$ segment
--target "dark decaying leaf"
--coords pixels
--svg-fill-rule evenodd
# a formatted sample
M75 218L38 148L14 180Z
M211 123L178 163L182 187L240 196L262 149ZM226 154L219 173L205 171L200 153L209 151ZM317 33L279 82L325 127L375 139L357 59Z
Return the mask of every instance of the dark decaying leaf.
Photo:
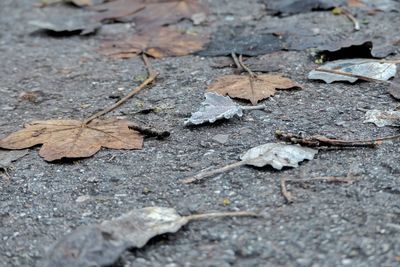
M290 14L303 13L315 10L328 10L338 6L344 5L346 1L344 0L264 0L266 5L267 9L279 14Z
M389 55L397 53L397 49L394 44L397 40L396 38L382 37L363 37L361 38L349 38L345 40L325 44L318 47L319 53L320 54L331 60L346 58L366 57L371 58L384 58Z
M45 160L50 161L58 160L64 158L75 158L88 157L93 155L103 147L113 149L141 149L143 145L143 137L136 131L130 130L129 127L132 123L126 120L110 119L108 120L94 120L86 125L84 122L76 120L58 120L38 121L25 125L25 128L14 133L0 140L0 148L9 149L22 149L31 147L36 145L43 144L39 153Z
M212 39L207 47L203 50L198 53L199 55L206 56L226 56L231 55L231 53L239 54L247 56L255 56L269 53L281 50L283 46L284 46L280 37L271 33L257 34L250 35L244 34L240 34L240 29L231 29L221 28L216 32L214 33Z
M206 5L197 0L149 0L145 1L141 0L117 0L105 4L94 6L93 9L102 12L95 16L101 20L133 21L137 29L141 30L173 24L183 19L190 19L195 14L201 13L208 14L208 9Z
M211 92L205 94L206 100L201 103L201 107L197 112L193 113L191 117L184 122L185 125L197 125L202 124L207 122L212 123L220 119L229 119L235 116L241 117L243 114L241 107L232 101L229 97L225 97L220 95L216 93L209 93Z
M83 226L73 231L59 240L48 252L41 266L48 267L76 267L109 266L117 261L123 251L129 248L142 248L152 237L166 233L173 233L177 231L189 221L186 217L182 217L172 208L150 207L132 211L115 219L96 225Z
M66 17L54 17L50 18L46 21L42 21L34 20L28 23L42 30L48 31L52 33L56 33L77 34L86 35L94 32L101 27L101 23L95 20L89 15L78 15L80 16Z
M250 100L253 105L256 105L258 101L269 97L275 94L277 89L282 90L294 88L301 88L301 86L295 82L291 80L280 75L264 74L253 77L246 75L227 75L219 77L216 81L209 85L208 90L210 92L215 92L221 95L228 95L232 97Z
M374 109L376 110L370 110L366 112L365 117L364 123L373 123L377 126L379 127L390 126L400 126L400 111L384 111L378 110Z
M278 170L280 170L284 167L298 167L298 163L305 160L312 160L318 152L318 150L313 149L296 145L291 145L276 143L268 143L250 149L246 153L241 156L241 160L248 165L259 167L263 167L269 165Z
M365 77L377 80L385 81L395 76L397 68L396 69L396 64L392 63L381 62L377 60L369 59L349 59L347 60L340 60L329 62L318 68L313 70L309 73L308 78L314 80L322 80L327 83L331 83L337 81L347 81L353 83L359 79L357 77L353 77L332 73L325 72L322 70L332 70L336 71Z
M23 157L28 154L28 150L20 150L10 151L0 150L0 169L5 169L11 165L11 163Z
M190 54L201 49L207 41L207 37L203 35L192 33L188 33L166 27L163 27L136 34L133 36L127 37L121 40L114 40L104 41L100 49L100 53L115 58L131 58L143 53L155 58L161 58L171 56L181 56Z

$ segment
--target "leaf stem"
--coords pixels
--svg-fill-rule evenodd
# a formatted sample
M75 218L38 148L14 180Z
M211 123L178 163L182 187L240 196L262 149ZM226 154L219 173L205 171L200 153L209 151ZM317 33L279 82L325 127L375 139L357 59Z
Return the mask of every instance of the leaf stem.
M188 184L196 182L201 180L215 175L221 173L232 170L233 169L247 164L247 161L240 161L230 164L226 165L220 168L209 171L204 171L197 174L193 176L181 180L181 183L186 184Z
M190 221L197 220L201 220L214 218L229 217L259 217L260 215L254 212L246 211L239 211L235 212L219 212L213 213L195 214L184 217Z
M267 106L262 104L263 105L251 106L241 106L239 107L243 110L263 110L267 108Z
M112 111L120 106L126 102L130 98L138 93L148 85L152 83L158 75L158 74L152 67L146 55L142 53L142 58L148 72L148 76L140 85L135 88L129 93L117 102L101 111L96 113L85 120L84 119L83 125L87 125L88 124L95 119L108 113Z

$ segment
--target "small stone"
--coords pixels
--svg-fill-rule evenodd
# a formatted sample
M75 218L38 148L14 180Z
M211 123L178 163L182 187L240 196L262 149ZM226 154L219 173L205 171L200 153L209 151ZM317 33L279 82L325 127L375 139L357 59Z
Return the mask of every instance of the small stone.
M221 144L225 144L229 139L229 135L223 134L218 134L216 135L211 139Z
M88 195L81 195L83 196L79 196L76 200L77 203L81 203L89 200L90 198L90 196Z

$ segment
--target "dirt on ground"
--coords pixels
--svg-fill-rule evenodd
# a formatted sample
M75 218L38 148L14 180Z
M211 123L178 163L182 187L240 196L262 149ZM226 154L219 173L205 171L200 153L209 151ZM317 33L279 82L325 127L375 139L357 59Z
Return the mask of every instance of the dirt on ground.
M143 150L102 150L90 158L48 163L37 154L37 146L2 174L0 182L0 266L35 266L43 257L46 251L56 240L77 227L110 219L134 209L150 206L174 207L182 215L215 211L248 210L262 213L262 218L230 218L191 222L176 233L163 235L153 239L143 248L126 251L115 266L219 266L303 266L312 267L339 266L400 266L400 167L399 140L388 141L375 148L320 150L314 160L301 163L298 168L286 168L279 172L269 167L257 168L244 166L195 184L183 185L179 181L204 169L219 167L236 161L243 152L258 145L276 141L275 130L297 133L317 134L344 139L369 139L398 134L398 127L380 127L363 123L365 111L371 109L390 110L400 104L387 93L387 84L368 82L326 84L306 79L308 72L317 67L309 50L277 52L258 57L263 60L282 58L278 72L301 84L302 90L280 91L273 97L263 101L267 106L266 110L246 111L243 117L197 127L185 127L183 123L204 99L204 93L208 85L219 76L233 73L233 68L213 68L218 58L193 55L150 60L160 74L153 86L142 91L109 116L120 116L143 125L169 131L171 136L163 140L146 138ZM112 60L96 52L100 39L111 32L132 32L135 27L128 23L106 25L93 36L51 36L37 31L28 21L40 19L44 20L50 15L71 16L84 10L62 5L34 8L35 0L1 0L0 5L0 138L22 128L23 124L36 120L53 119L82 119L110 104L127 93L147 75L140 57L128 60ZM328 11L319 11L282 17L268 15L263 4L256 0L244 1L209 1L210 15L205 24L196 27L209 31L212 37L223 27L248 27L246 31L250 32L297 24L315 28L324 36L346 36L353 32L353 23L345 16L337 16ZM358 35L377 33L390 37L399 36L400 17L398 12L385 11L366 16ZM345 176L350 173L359 179L351 184L319 182L307 183L288 183L287 188L293 195L294 203L287 204L280 191L280 178L301 179L314 177ZM22 92L41 91L40 99L34 103L20 97Z

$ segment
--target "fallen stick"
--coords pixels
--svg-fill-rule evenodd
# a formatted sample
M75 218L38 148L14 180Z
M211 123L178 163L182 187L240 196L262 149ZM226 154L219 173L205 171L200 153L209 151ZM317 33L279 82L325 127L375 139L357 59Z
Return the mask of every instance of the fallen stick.
M318 177L299 179L287 179L284 181L293 183L312 182L320 181L327 182L348 183L351 184L358 180L353 178L356 178L353 176L339 177L341 176L326 176L324 177Z
M293 203L293 197L291 193L287 190L286 183L287 179L286 181L285 178L282 177L280 180L280 186L281 192L283 196L287 202L289 204Z

